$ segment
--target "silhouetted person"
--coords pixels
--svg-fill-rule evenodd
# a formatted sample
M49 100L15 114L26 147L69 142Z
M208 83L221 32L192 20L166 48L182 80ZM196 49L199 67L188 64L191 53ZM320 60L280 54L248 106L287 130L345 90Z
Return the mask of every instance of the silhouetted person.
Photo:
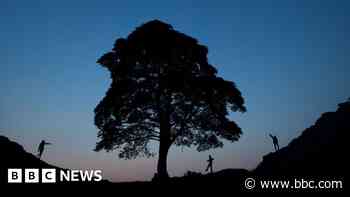
M272 139L275 150L275 151L279 150L279 145L277 136L275 136L271 134L268 135L272 138Z
M49 145L52 143L47 142L44 140L42 140L39 145L38 148L38 156L41 160L41 157L43 153L45 146L45 145Z
M210 156L212 155L209 155L209 159L207 160L208 164L207 168L206 169L207 172L210 168L210 173L213 173L213 161L214 159Z

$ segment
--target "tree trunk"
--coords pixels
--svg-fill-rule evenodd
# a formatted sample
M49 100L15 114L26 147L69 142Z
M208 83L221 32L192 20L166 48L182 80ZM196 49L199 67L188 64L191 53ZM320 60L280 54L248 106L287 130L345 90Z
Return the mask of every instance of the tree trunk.
M168 179L169 177L167 170L167 159L168 151L170 147L170 145L166 144L161 141L160 140L159 151L159 155L157 169L158 178L163 181L164 180Z
M162 181L167 180L169 177L167 170L167 157L170 146L171 146L170 131L171 126L170 125L169 114L167 113L163 113L161 114L160 127L160 136L159 151L157 169L157 175L159 180Z

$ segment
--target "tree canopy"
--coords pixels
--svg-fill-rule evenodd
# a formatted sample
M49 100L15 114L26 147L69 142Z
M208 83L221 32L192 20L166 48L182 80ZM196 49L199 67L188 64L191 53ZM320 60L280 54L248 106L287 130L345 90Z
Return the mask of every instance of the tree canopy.
M105 96L95 108L95 125L99 128L98 136L100 140L95 147L97 151L104 149L110 151L115 149L119 150L119 158L131 159L140 156L153 156L148 146L151 140L159 141L164 144L167 149L173 144L180 146L195 146L198 151L202 151L223 146L222 138L232 142L238 140L242 132L239 126L233 121L228 118L229 111L245 112L244 100L241 93L233 82L225 80L217 75L217 69L209 63L207 58L208 48L198 43L196 39L174 30L172 26L158 20L153 20L142 25L125 38L116 39L113 49L99 58L97 62L109 70L112 82Z

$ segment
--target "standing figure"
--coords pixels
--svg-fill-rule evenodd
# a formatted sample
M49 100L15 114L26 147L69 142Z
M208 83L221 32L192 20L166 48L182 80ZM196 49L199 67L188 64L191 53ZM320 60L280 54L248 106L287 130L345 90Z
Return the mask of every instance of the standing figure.
M277 136L275 136L271 134L268 135L272 138L272 139L275 150L276 151L280 150L279 149L279 145Z
M208 164L208 165L206 169L206 173L210 168L210 173L213 173L213 161L214 159L210 156L212 155L209 155L209 159L207 160Z
M47 142L44 140L42 140L39 145L38 148L38 156L41 160L41 157L43 153L45 146L45 145L49 145L52 143Z

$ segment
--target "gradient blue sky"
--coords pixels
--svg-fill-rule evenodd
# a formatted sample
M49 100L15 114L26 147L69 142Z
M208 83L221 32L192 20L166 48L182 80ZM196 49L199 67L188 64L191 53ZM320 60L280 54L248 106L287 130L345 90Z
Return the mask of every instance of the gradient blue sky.
M90 1L86 0L70 1L26 1L6 0L1 2L0 11L1 70L0 75L0 135L4 135L22 144L27 151L34 153L41 139L46 139L54 144L44 154L44 160L61 167L80 169L102 169L104 178L116 181L149 180L155 171L157 158L149 159L142 158L130 161L120 160L115 153L93 152L97 131L93 123L93 109L103 97L110 83L109 73L95 63L98 57L112 48L115 39L126 36L138 26L151 19L159 19L172 24L175 29L192 36L209 47L209 61L217 66L220 75L236 83L246 99L248 112L244 114L232 114L232 118L238 122L244 133L239 142L231 144L225 144L224 148L199 153L192 149L171 148L168 160L168 172L174 176L181 176L188 170L203 171L209 153L215 157L214 170L226 168L254 168L263 155L273 150L272 143L266 133L271 132L279 136L281 146L285 146L305 128L311 125L323 112L335 110L337 104L349 98L350 70L349 61L350 39L349 17L350 1L293 0L289 1L276 0L212 1L191 1L187 0L165 1ZM154 144L155 152L158 145Z

